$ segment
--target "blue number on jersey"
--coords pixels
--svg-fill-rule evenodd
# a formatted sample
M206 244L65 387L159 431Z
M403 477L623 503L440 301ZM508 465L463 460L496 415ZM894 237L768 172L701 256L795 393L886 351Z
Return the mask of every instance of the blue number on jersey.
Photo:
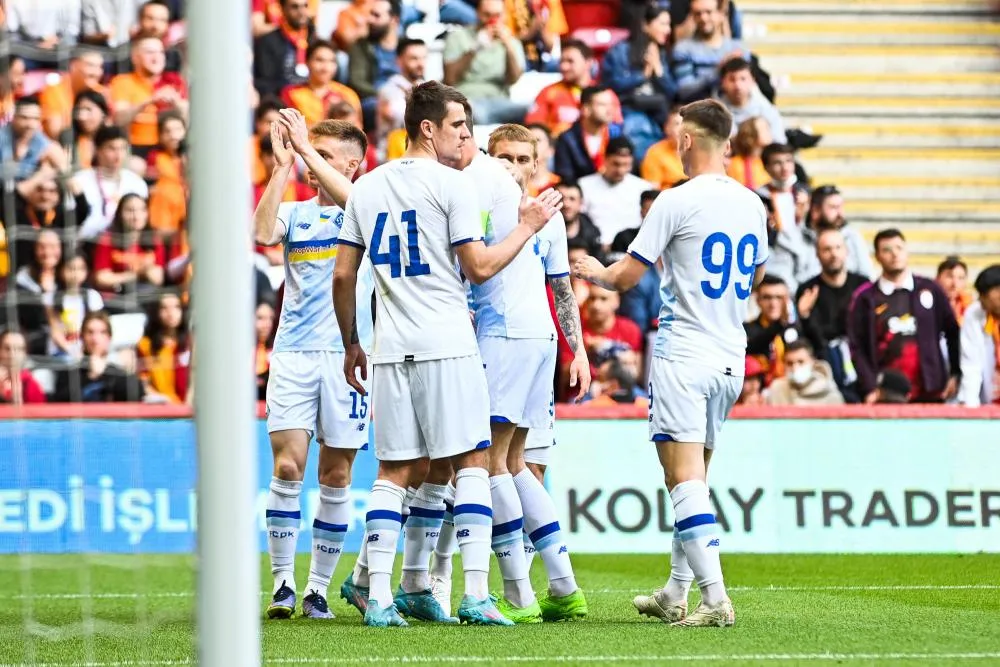
M401 264L401 244L398 235L388 236L389 248L387 252L380 251L388 213L382 212L378 214L375 225L372 240L372 249L370 256L374 266L389 264L391 278L399 278L403 272L408 277L426 275L430 274L430 266L421 261L418 244L419 236L415 210L406 210L401 215L401 221L406 224L407 234L407 265L404 270Z
M708 273L719 278L718 285L714 285L712 280L701 280L701 290L709 299L720 299L729 286L734 262L739 273L746 278L745 283L735 280L734 285L737 297L741 300L748 299L752 291L755 268L754 262L758 249L758 241L756 235L748 234L741 238L735 248L735 258L732 238L721 232L716 232L706 237L702 250L702 258L703 266ZM714 262L714 251L718 245L722 246L723 256L720 262Z
M352 419L364 419L367 414L368 407L365 395L359 395L357 392L351 391L352 405L352 409L349 418ZM359 409L359 400L360 402L360 412Z

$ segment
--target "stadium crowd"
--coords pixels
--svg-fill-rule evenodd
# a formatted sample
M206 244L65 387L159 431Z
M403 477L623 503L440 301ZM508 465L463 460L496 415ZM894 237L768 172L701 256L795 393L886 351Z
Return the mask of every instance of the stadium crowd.
M741 16L729 0L623 2L619 23L632 28L617 43L584 30L571 35L562 0L441 0L442 34L430 42L409 37L425 18L416 5L392 0L356 0L339 13L332 34L316 34L319 0L254 0L250 19L254 40L246 74L252 89L251 179L256 203L275 165L268 129L282 107L296 107L311 124L325 118L347 120L363 128L371 140L362 172L403 154L402 116L408 90L423 80L431 54L441 54L444 80L472 99L477 124L524 122L537 137L539 165L530 192L556 187L562 192L571 262L586 253L612 262L626 250L658 192L685 183L675 144L679 104L717 95L736 120L728 175L759 193L768 210L771 253L767 277L752 297L757 312L749 323L744 405L960 401L971 406L1000 399L1000 265L982 271L972 292L965 263L946 257L933 280L909 271L904 234L892 228L879 231L872 249L844 216L844 197L834 184L811 184L795 153L819 140L784 123L767 73L741 40ZM0 63L0 156L3 172L3 203L0 213L0 281L4 282L0 343L0 403L103 401L189 402L194 345L188 315L192 262L188 242L187 183L188 88L181 0L8 0L0 5L4 24ZM595 383L588 400L592 405L641 404L652 335L661 322L659 269L653 266L639 285L624 295L575 281ZM257 247L255 284L258 388L262 399L280 304L283 249ZM532 104L522 104L509 93L526 72L558 72L560 79L542 89ZM285 194L286 202L313 197L302 173ZM567 380L560 371L556 396L565 401ZM563 340L560 356L567 365L572 356Z

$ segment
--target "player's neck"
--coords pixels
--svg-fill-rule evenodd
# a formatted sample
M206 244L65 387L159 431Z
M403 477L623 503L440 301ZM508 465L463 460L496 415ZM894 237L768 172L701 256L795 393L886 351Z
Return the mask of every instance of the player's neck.
M336 205L336 203L331 196L328 195L322 187L317 190L318 202L319 206L332 206Z
M709 174L725 175L726 171L723 156L712 153L701 153L693 152L689 154L689 163L686 167L686 172L689 178L694 178L698 176Z
M430 159L437 160L438 158L436 154L433 150L419 142L411 142L403 156L404 158L419 159Z

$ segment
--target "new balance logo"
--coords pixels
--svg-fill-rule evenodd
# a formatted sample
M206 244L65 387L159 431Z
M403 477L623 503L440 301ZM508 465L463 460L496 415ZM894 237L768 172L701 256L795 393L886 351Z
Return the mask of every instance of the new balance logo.
M568 549L565 545L561 545L557 553L558 554L568 553Z
M706 546L709 547L718 547L720 546L720 542L719 538L715 538L710 541Z
M360 432L365 430L366 425L365 423L361 423L357 425L357 431L359 431Z
M378 534L372 534L368 536L368 543L371 543L376 542L380 539Z
M306 230L310 228L311 224L303 222L296 225L297 227L298 228Z
M465 538L469 537L470 533L470 529L464 529L457 531L456 536L458 538Z

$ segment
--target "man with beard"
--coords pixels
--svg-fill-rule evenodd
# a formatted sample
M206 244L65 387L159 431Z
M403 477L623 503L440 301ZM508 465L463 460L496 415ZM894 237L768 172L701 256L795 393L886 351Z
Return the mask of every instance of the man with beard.
M867 276L847 270L848 255L843 233L831 227L819 231L816 241L816 249L821 271L819 275L801 284L796 294L797 309L801 324L811 339L825 343L825 347L817 348L817 354L830 362L836 382L847 401L853 403L860 401L856 386L857 375L854 370L847 341L847 319L852 296L862 286L868 282Z
M735 58L749 59L749 53L740 42L725 35L722 29L720 8L721 0L692 0L690 13L695 25L695 33L689 38L680 40L673 49L674 76L678 84L680 102L688 102L708 97L719 84L720 66L729 60Z
M847 250L846 267L848 271L861 274L867 277L872 277L876 274L865 241L858 229L849 225L844 217L844 198L835 185L822 185L812 192L806 228L803 233L807 241L813 241L819 231L826 227L839 230L843 235Z
M307 0L281 0L282 14L278 29L257 38L254 42L253 51L253 72L254 86L262 98L269 95L277 96L284 87L304 82L308 78L307 49L314 36L314 28L309 16L309 4Z
M361 98L365 128L374 126L378 91L389 79L393 75L399 72L397 60L397 48L399 41L400 5L398 0L376 0L371 7L368 19L368 32L367 36L355 42L349 51L349 60L348 85L356 91Z
M380 161L386 161L388 135L395 130L401 130L404 125L404 114L407 97L414 86L423 83L427 56L427 46L423 40L402 38L396 48L396 56L398 73L391 76L378 90L376 127L378 152Z

